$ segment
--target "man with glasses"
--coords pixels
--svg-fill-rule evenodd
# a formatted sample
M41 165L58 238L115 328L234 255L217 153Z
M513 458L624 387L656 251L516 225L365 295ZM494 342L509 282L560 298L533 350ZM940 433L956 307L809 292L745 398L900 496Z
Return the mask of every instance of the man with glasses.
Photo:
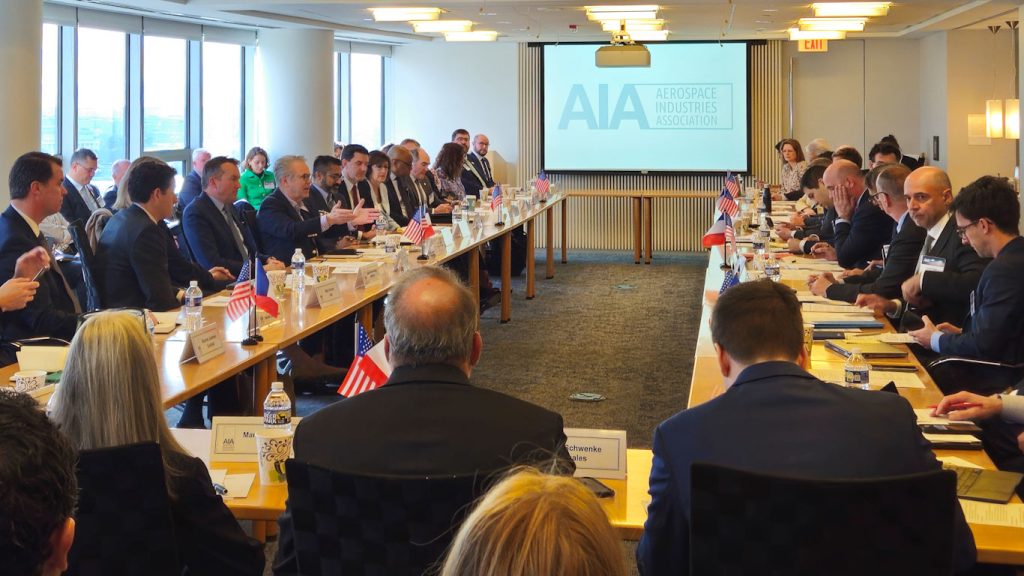
M340 184L342 180L342 161L334 156L321 155L314 159L312 185L308 195L304 201L305 208L312 214L328 214L340 200ZM318 251L325 253L350 246L349 227L340 225L332 225L317 236Z
M846 269L863 268L872 260L880 258L882 246L892 237L893 221L875 205L870 201L859 166L847 160L838 159L834 161L825 171L823 179L838 216L835 222L835 236L833 244L839 265Z
M419 207L418 199L410 176L413 166L414 157L411 151L403 146L392 146L387 153L390 163L390 172L385 184L387 190L390 209L389 214L399 226L407 226L411 218Z
M60 210L60 214L69 222L80 221L84 225L94 211L103 206L98 189L90 183L98 168L98 158L94 152L86 148L80 148L72 154L70 169L62 182L67 194Z

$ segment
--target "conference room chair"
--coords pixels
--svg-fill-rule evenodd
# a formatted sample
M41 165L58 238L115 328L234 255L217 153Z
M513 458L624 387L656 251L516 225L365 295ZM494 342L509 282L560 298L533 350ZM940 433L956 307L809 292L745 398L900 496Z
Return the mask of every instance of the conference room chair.
M248 227L253 239L256 243L258 252L262 252L262 248L260 236L258 228L257 211L247 200L237 200L233 205L242 222Z
M1012 387L1016 387L1024 378L1024 363L1012 364L968 358L950 356L939 358L928 363L925 368L936 384L946 395L964 390L984 395L1002 392Z
M691 575L700 576L713 574L803 576L819 575L910 574L951 575L956 477L953 471L937 471L907 476L864 480L821 480L774 476L703 463L693 463L691 471Z
M112 448L80 452L77 473L80 492L76 521L76 534L69 556L69 568L66 574L74 576L145 575L149 576L180 575L181 571L160 449L156 443L143 443Z
M80 299L85 312L100 310L102 305L94 271L95 267L95 255L93 246L88 237L85 227L79 220L68 224L68 230L78 250L78 256L83 280L85 299Z
M336 472L292 459L286 462L289 507L292 515L296 558L300 574L309 576L343 574L377 574L418 576L440 565L444 554L475 499L484 492L484 475L420 477L369 476Z
M181 219L168 223L168 227L172 233L178 248L182 255L190 262L194 261L192 253L189 247L181 220Z

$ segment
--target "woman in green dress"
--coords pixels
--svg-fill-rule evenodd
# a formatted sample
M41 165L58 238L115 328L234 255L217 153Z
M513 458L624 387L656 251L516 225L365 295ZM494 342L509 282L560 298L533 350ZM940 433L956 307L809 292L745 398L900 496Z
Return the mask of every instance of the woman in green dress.
M267 152L259 147L253 147L248 152L242 165L244 170L240 178L240 188L237 196L239 200L246 200L254 209L258 210L264 198L272 193L276 187L276 181L272 172L268 170L269 160Z

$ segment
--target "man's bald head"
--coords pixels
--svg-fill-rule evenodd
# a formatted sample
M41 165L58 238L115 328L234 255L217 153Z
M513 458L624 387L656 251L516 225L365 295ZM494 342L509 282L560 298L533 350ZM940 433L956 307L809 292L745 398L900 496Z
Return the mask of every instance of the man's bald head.
M420 366L430 364L449 364L462 368L468 373L479 357L480 341L477 331L478 319L477 305L470 292L453 273L446 269L432 266L424 266L404 274L391 289L385 303L384 320L387 333L387 353L392 366Z
M947 174L939 168L932 166L924 166L913 171L907 178L904 184L904 193L911 217L918 226L927 229L936 225L946 215L953 198L951 182Z
M409 175L413 164L413 157L411 152L406 148L402 146L392 146L388 151L388 157L390 161L391 170L397 177L405 177Z
M843 159L836 159L826 168L823 178L825 185L830 191L842 189L849 195L852 200L856 202L865 189L864 180L859 167L851 161Z

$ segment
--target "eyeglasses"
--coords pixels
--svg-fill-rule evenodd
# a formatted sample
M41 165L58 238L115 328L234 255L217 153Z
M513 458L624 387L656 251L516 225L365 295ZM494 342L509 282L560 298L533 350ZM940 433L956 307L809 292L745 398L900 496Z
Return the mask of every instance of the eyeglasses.
M879 197L884 195L886 193L882 192L872 193L869 192L869 199L873 204L878 205L879 205Z
M967 229L979 223L982 219L978 219L970 222L970 223L962 227L956 227L955 229L958 236L962 239L965 237Z

